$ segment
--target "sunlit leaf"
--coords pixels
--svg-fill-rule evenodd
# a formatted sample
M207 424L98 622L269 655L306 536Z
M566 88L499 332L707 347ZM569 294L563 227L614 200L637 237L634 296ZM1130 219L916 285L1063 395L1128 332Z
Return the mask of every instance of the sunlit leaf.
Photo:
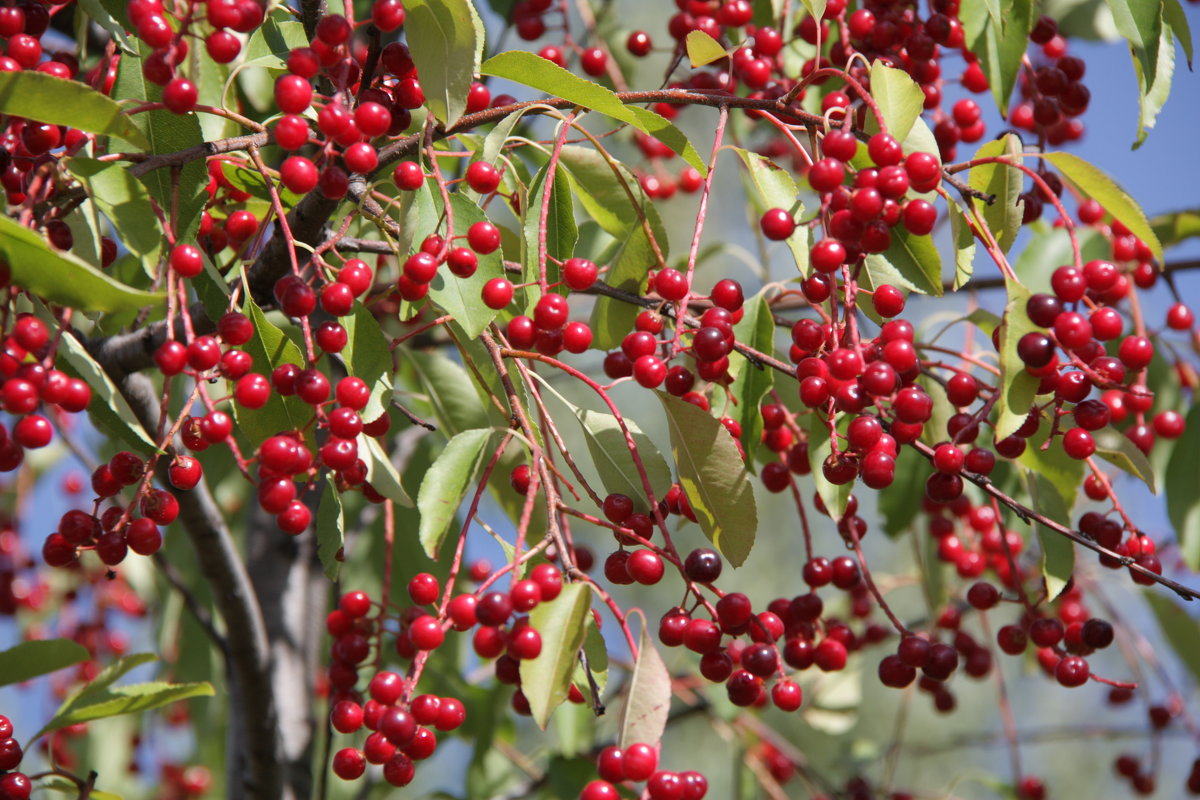
M454 519L459 506L469 490L478 479L492 434L490 429L473 429L459 433L452 438L423 477L417 499L417 507L421 513L418 535L423 548L429 557L436 560L442 543Z
M542 648L538 657L520 662L522 689L528 699L534 721L543 729L547 726L551 713L567 699L579 653L584 644L587 628L591 622L591 591L586 583L565 584L559 596L551 601L541 603L530 612L530 624L541 634Z

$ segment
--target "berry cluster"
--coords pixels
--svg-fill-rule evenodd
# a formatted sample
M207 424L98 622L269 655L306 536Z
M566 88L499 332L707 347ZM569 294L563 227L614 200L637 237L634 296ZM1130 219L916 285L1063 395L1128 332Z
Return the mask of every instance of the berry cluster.
M18 770L24 755L19 742L13 737L14 727L7 717L0 715L0 800L28 800L32 791L32 783L27 775Z

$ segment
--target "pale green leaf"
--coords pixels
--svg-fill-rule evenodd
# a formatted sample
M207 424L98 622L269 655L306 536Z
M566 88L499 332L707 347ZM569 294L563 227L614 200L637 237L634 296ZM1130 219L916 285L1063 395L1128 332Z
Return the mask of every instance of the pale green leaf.
M727 54L722 46L708 34L699 30L690 31L685 40L687 53L693 68L704 66L726 57Z
M904 141L923 109L925 96L919 85L905 71L888 66L878 59L871 64L870 79L870 92L883 117L882 124L886 126L888 133L898 141Z
M135 310L161 303L165 296L161 293L138 290L121 283L72 254L55 250L38 234L7 216L0 219L0 250L11 271L11 282L52 303L93 312Z
M655 745L660 741L668 720L672 695L670 674L655 647L654 638L649 631L649 624L644 622L638 645L638 651L619 725L618 745L624 749L635 743Z
M0 112L6 115L66 126L91 133L118 137L145 149L150 148L150 143L129 116L124 115L118 102L79 81L60 78L36 70L0 72Z
M344 559L344 523L343 504L332 473L326 476L325 486L318 507L316 522L317 554L325 575L332 581L338 580L342 563Z
M23 682L44 674L50 673L87 660L91 657L86 648L71 639L60 639L35 640L24 642L0 652L0 686Z
M1200 681L1200 622L1168 595L1163 593L1162 587L1154 587L1144 591L1144 596L1156 618L1164 636L1180 662L1189 669L1195 681Z
M1049 600L1053 600L1060 594L1072 578L1075 560L1074 545L1071 540L1046 526L1035 522L1034 526L1039 540L1041 552L1041 566ZM1046 478L1030 471L1026 476L1027 487L1035 510L1041 514L1058 522L1069 523L1068 512L1064 507L1058 491Z
M542 647L538 657L520 662L521 687L529 702L533 720L544 730L554 709L567 699L580 650L584 645L587 629L591 622L591 591L588 585L583 583L564 584L558 597L551 601L541 603L530 612L530 625L541 633Z
M492 436L491 429L473 429L459 433L452 438L423 477L417 497L417 507L420 512L418 537L425 552L430 558L436 560L442 543L452 524L459 506L469 490L477 482Z
M553 96L560 97L630 125L656 138L672 149L703 174L707 174L707 165L684 134L670 122L656 113L637 106L626 105L612 92L597 84L579 77L533 53L511 50L494 55L479 68L483 74L502 78L537 89Z
M402 506L409 507L413 506L413 501L402 485L399 474L392 462L377 439L360 434L358 438L359 456L367 465L367 480L376 491L383 496Z
M757 526L757 511L749 474L730 433L717 419L692 404L658 391L658 397L667 416L673 455L680 483L703 532L734 568L742 565L753 547Z
M976 151L974 160L993 157L1001 157L1011 161L1013 165L990 163L977 165L971 168L969 176L969 185L978 191L995 197L995 202L988 204L977 198L972 199L1003 252L1007 253L1014 243L1022 224L1024 202L1021 198L1024 175L1016 166L1022 164L1020 139L1010 132L999 139L988 142Z
M467 94L479 68L484 42L483 25L471 0L405 0L407 14L405 33L426 99L426 105L436 118L447 127L452 126L465 112Z
M1033 404L1040 381L1029 374L1017 352L1017 343L1027 333L1041 330L1028 319L1026 308L1030 292L1019 283L1009 281L1008 286L1008 297L1004 317L1005 323L1000 330L1000 363L1001 375L1000 396L997 402L998 415L995 425L995 436L997 440L1005 438L1014 433L1024 422Z
M732 416L740 424L742 432L741 442L750 462L761 441L763 423L760 405L774 385L774 370L761 364L755 364L743 356L731 357L730 372L733 378L729 393L739 400L732 410ZM774 343L775 325L771 310L761 294L743 303L744 317L734 328L736 340L769 356L774 355Z
M1111 427L1107 427L1091 433L1096 447L1096 455L1144 482L1152 493L1157 493L1154 471L1146 455L1123 433Z
M1125 225L1130 231L1147 245L1160 265L1164 262L1163 248L1150 226L1142 209L1112 178L1088 162L1071 153L1061 152L1047 152L1044 157L1059 169L1068 180L1072 183L1086 196L1096 200L1110 214Z
M111 222L122 242L130 252L153 268L159 257L164 239L162 230L145 186L132 176L127 166L113 162L102 162L76 155L64 162L67 168L82 185L97 207Z

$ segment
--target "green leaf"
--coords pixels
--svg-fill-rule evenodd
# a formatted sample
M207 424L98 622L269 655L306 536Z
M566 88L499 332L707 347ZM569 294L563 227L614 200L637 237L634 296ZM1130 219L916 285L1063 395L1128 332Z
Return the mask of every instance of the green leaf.
M0 250L11 271L11 282L52 303L93 312L136 310L163 302L163 293L138 290L121 283L70 253L55 250L39 235L8 217L1 217L0 222Z
M27 641L0 652L0 686L23 682L38 676L56 671L89 659L90 655L86 648L71 639L55 639Z
M795 219L804 215L804 205L798 200L798 188L790 173L766 157L735 146L734 151L740 156L759 195L749 199L762 212L775 208L782 208L790 212ZM786 241L801 275L809 275L809 227L800 224Z
M285 68L287 59L292 50L309 45L302 23L272 12L265 20L263 24L254 31L247 41L243 54L246 63L273 67L279 69Z
M1004 316L1005 324L1001 327L999 356L1001 375L1000 396L997 402L997 417L995 425L995 436L997 440L1005 438L1014 433L1024 422L1032 406L1040 381L1028 373L1017 352L1017 343L1027 333L1041 330L1030 321L1026 312L1026 305L1031 293L1021 284L1010 281L1008 285L1008 299Z
M425 104L438 120L449 128L465 113L467 94L475 75L478 71L485 41L482 22L471 0L406 0L405 7L407 14L405 29L413 60L419 74L426 98Z
M731 360L732 384L729 389L730 394L738 399L738 403L732 410L732 416L740 424L742 432L741 442L750 462L761 441L763 425L760 403L773 387L774 370L738 355ZM775 325L771 310L764 297L760 295L744 303L744 317L734 328L736 340L766 355L774 355Z
M6 115L66 126L95 134L118 137L145 149L150 148L150 143L116 101L79 81L60 78L39 71L0 72L0 112Z
M92 391L92 398L88 408L89 415L107 433L143 455L148 456L158 452L157 444L150 438L123 396L100 365L89 354L83 344L71 335L65 335L60 339L57 352L58 364L65 371L85 381ZM52 318L43 306L38 309L40 317L49 324Z
M1197 455L1200 451L1200 403L1192 406L1185 419L1185 431L1175 444L1165 474L1165 489L1168 517L1174 529L1184 563L1193 571L1200 571L1200 492L1196 491Z
M1152 229L1165 249L1188 239L1200 236L1200 209L1191 209L1156 216L1149 221Z
M367 465L367 480L378 493L398 504L407 507L413 506L413 501L403 487L397 470L377 439L360 434L358 438L359 456Z
M884 119L878 122L875 131L886 125L887 132L901 142L907 137L915 121L920 115L924 106L925 96L919 85L905 71L885 65L882 61L877 59L871 64L870 79L870 92Z
M735 568L741 566L753 547L757 526L757 511L749 474L731 435L717 419L692 404L661 392L656 392L667 416L673 453L680 484L705 535Z
M480 68L482 74L506 79L564 99L630 125L656 138L682 157L703 175L707 175L707 165L684 134L670 122L656 113L637 106L623 104L614 93L599 85L579 77L531 52L511 50L496 55L484 62Z
M368 421L377 419L381 414L385 413L393 391L392 378L393 362L389 342L382 332L379 321L360 303L356 302L352 314L339 318L348 335L347 344L340 354L349 375L362 379L370 389L370 396L367 404L361 411L362 418Z
M1064 152L1047 152L1044 157L1056 166L1070 182L1074 184L1084 195L1097 201L1108 213L1121 222L1150 248L1160 265L1164 263L1163 249L1140 207L1112 178L1091 164L1075 155Z
M1164 636L1180 662L1190 670L1195 680L1200 680L1200 623L1168 595L1163 594L1160 586L1144 591L1144 596L1156 618Z
M1046 584L1048 599L1052 600L1060 594L1071 579L1075 562L1074 544L1070 539L1045 526L1035 522L1034 526L1040 543L1042 573ZM1058 491L1045 476L1029 471L1026 475L1027 487L1035 510L1049 518L1069 524L1068 511L1064 506Z
M990 205L977 198L972 199L1003 252L1007 253L1013 244L1022 224L1024 202L1020 199L1024 178L1023 172L1013 166L990 163L972 167L969 176L969 185L978 191L995 196L995 202ZM1021 142L1015 134L1007 133L1002 138L984 144L975 154L974 159L1006 156L1017 165L1021 165Z
M221 171L232 186L237 189L245 192L260 200L271 202L271 185L263 175L256 169L252 169L224 162L221 166ZM300 201L300 196L293 193L289 190L279 181L275 180L273 184L282 206L288 211Z
M984 2L964 3L960 14L967 48L978 56L980 65L988 79L993 96L1002 114L1007 118L1009 104L1028 44L1028 35L1033 25L1032 0L1016 0L1006 5L1006 14L1002 17L1003 25L998 24L992 17Z
M193 241L199 226L201 214L208 200L207 188L209 177L204 159L193 159L179 168L177 180L171 168L163 167L140 176L160 208L167 213L173 208L178 208L173 225L177 241ZM177 115L164 108L135 115L132 119L136 128L133 132L134 140L126 136L120 137L142 150L148 146L147 154L158 155L173 153L204 144L205 139L196 114ZM113 95L124 99L158 103L162 98L162 87L145 81L141 68L142 59L126 58L121 60ZM149 48L140 43L143 58L149 55ZM172 201L177 194L177 202Z
M1107 5L1112 14L1115 25L1120 34L1127 39L1134 55L1145 74L1153 75L1157 74L1162 22L1162 0L1106 0Z
M880 491L878 501L885 533L893 539L911 526L921 508L926 480L930 472L928 462L911 447L902 447L898 454L895 467L895 479L892 484Z
M804 7L814 19L821 19L824 15L827 4L827 0L802 0Z
M113 162L103 162L78 156L65 160L66 167L82 185L97 207L111 221L123 244L136 256L151 265L158 261L163 241L163 233L145 187L130 174L127 166Z
M1063 449L1060 441L1053 442L1046 450L1041 449L1049 434L1048 423L1044 423L1036 434L1028 439L1024 452L1016 460L1030 472L1044 482L1039 487L1044 491L1048 487L1058 495L1056 503L1043 498L1043 506L1053 512L1046 515L1066 525L1070 523L1069 515L1077 497L1086 470L1086 462L1069 457Z
M1189 69L1191 71L1194 57L1193 50L1193 45L1189 23L1179 0L1165 0L1162 7L1164 28L1169 25L1184 52ZM1173 44L1167 48L1173 50Z
M727 53L721 45L707 33L699 30L690 31L685 40L686 49L692 68L704 66L726 57Z
M1032 235L1020 250L1020 254L1012 264L1014 270L1021 283L1032 292L1052 292L1050 277L1058 266L1072 264L1074 259L1070 236L1066 230L1038 221L1024 229ZM1111 257L1111 242L1094 229L1078 227L1076 233L1083 263L1095 259L1106 259Z
M955 277L953 287L955 291L967 284L973 275L976 244L969 222L959 206L955 203L951 203L949 213L952 238L955 250Z
M343 504L332 474L326 475L325 487L319 502L316 522L317 554L326 576L332 581L338 581L344 556L344 527Z
M591 621L591 591L588 585L583 583L564 584L558 597L551 601L541 603L530 612L530 625L541 633L542 646L538 657L520 662L520 671L522 690L528 699L534 721L544 730L554 709L567 699L579 653L584 644L587 628Z
M482 301L482 290L487 281L503 275L503 254L499 249L489 254L478 254L478 265L475 273L467 279L455 276L446 269L439 269L430 285L429 298L446 312L452 316L471 338L477 338L495 318L499 312L487 307ZM456 192L450 195L454 236L465 236L471 225L487 219L483 211L465 195Z
M639 510L647 511L645 492L627 442L616 418L612 414L571 406L583 431L587 448L606 491L624 494L632 499ZM671 483L671 471L664 458L647 435L643 433L633 420L626 417L624 421L631 436L656 496L661 498Z
M811 472L818 493L833 519L838 520L844 515L854 482L841 485L832 484L824 476L823 466L825 461L833 452L828 420L820 413L815 411L807 415L807 427L808 455Z
M213 687L207 682L173 684L164 682L149 682L85 692L73 702L66 703L44 727L37 736L77 724L124 714L138 713L158 708L188 698L214 695Z
M911 234L900 226L891 230L891 244L884 253L867 255L867 270L873 272L872 283L876 286L889 283L924 294L942 297L944 290L942 280L940 254L929 235L919 236Z
M609 661L606 644L603 635L596 625L588 625L583 648L588 664L588 669L591 674L599 692L603 692L607 685ZM586 676L584 676L584 683L586 683Z
M115 18L111 12L98 0L78 0L78 5L90 19L109 33L120 47L124 54L136 57L137 52L127 36L125 26Z
M1140 60L1134 57L1134 69L1139 89L1139 114L1137 135L1132 149L1137 149L1144 141L1150 128L1154 128L1159 113L1168 99L1175 67L1174 39L1171 26L1163 22L1160 34L1161 38L1155 73L1148 76Z
M1126 472L1143 481L1152 493L1157 493L1153 469L1145 454L1125 435L1111 426L1092 432L1097 455Z
M304 429L312 417L312 408L296 396L284 396L272 391L266 404L257 409L250 409L235 403L233 407L241 431L255 447L271 436L284 431L299 431ZM286 363L302 367L305 363L303 355L295 343L271 322L247 292L243 311L251 320L254 326L254 336L242 347L253 359L253 372L269 377L274 369Z
M458 508L471 487L477 482L492 436L491 429L473 429L459 433L452 438L423 477L417 497L417 507L420 512L419 539L426 554L432 559L437 560L440 547L454 520Z
M660 741L668 720L672 695L670 675L655 646L654 639L649 630L649 624L643 620L643 628L639 637L638 654L631 677L626 702L622 710L619 726L618 744L623 749L635 743L644 743L653 746Z
M547 257L546 269L552 283L557 280L557 266L550 259L561 261L571 257L578 238L578 229L576 225L569 178L562 167L556 168L553 181L549 188L550 194L544 227L542 223L542 209L547 189L546 180L549 168L549 163L538 172L529 191L529 202L524 215L524 282L535 283L539 280L539 244L541 236L545 234Z
M474 383L463 366L438 352L415 351L406 353L406 361L413 369L432 407L440 429L449 437L463 431L487 425L486 407Z

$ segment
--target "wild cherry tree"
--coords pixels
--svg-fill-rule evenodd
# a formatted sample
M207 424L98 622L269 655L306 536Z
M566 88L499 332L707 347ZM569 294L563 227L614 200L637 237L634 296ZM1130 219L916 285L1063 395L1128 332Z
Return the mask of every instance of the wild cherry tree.
M786 798L1079 797L1083 780L1135 795L1200 796L1200 626L1185 602L1200 596L1200 413L1196 409L1198 335L1184 272L1199 265L1166 252L1200 232L1200 211L1148 216L1104 169L1074 154L1096 86L1072 42L1113 32L1137 79L1135 151L1154 125L1193 42L1180 0L1113 0L1085 5L1027 0L682 0L643 7L623 0L299 0L7 0L0 10L1 217L0 464L5 488L0 549L0 608L15 646L0 653L0 694L0 800L62 795L83 798ZM1034 730L1074 715L1086 748L1065 759ZM975 741L990 752L984 775L954 753ZM951 758L928 771L912 737ZM1118 136L1105 120L1088 135Z

